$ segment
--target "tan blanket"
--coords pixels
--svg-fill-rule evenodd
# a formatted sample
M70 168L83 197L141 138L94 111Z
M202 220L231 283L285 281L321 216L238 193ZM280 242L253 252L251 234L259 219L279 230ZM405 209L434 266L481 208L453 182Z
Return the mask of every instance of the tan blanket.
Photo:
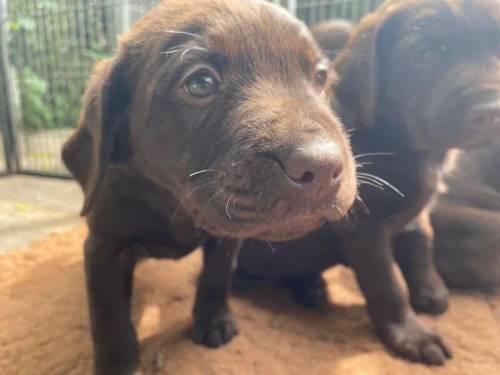
M453 348L455 356L444 368L430 368L405 362L390 355L374 336L360 295L350 271L342 268L333 269L327 273L332 299L332 305L322 311L308 311L296 305L284 290L268 287L256 289L242 296L233 296L231 303L242 333L226 347L216 350L196 346L189 340L190 316L194 293L194 281L200 266L200 252L180 261L148 261L140 265L136 273L134 313L142 348L144 374L201 374L205 375L246 374L286 375L303 374L369 375L390 374L454 374L467 375L500 374L500 296L454 294L451 300L451 311L439 319L424 318L439 328ZM82 265L82 243L86 229L80 227L61 235L54 235L24 250L0 256L0 373L4 375L56 374L89 374L92 366Z

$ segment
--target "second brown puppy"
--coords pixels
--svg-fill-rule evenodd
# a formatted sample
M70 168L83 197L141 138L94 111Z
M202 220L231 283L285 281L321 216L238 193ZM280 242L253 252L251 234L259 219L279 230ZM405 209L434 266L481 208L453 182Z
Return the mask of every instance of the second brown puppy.
M500 3L496 0L459 1L451 0L391 0L359 24L345 51L334 63L342 78L337 92L343 120L353 131L352 143L358 162L362 213L346 226L331 226L292 243L273 245L274 253L264 244L249 241L241 254L239 266L242 274L286 277L296 296L312 304L324 294L324 284L318 272L338 262L346 262L353 268L367 303L368 312L381 339L398 354L410 360L436 365L443 364L452 354L439 335L418 319L411 305L417 310L435 314L447 309L447 290L435 269L432 259L433 232L428 215L439 185L442 169L448 150L455 147L471 148L499 138L500 130L493 105L500 96L500 62L498 54L498 41L500 37ZM397 258L411 294L409 300L399 282L394 264Z

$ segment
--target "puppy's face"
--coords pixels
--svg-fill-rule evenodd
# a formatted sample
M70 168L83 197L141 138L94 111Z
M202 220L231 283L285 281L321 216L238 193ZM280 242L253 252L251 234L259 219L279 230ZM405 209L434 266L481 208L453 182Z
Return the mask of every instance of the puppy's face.
M417 147L427 149L461 148L475 146L496 140L500 143L500 1L494 0L458 1L454 0L414 1L414 5L404 9L389 21L386 29L381 32L378 47L381 52L378 59L384 59L381 69L381 85L386 94L384 108L394 113L382 115L392 117L406 126Z
M496 0L395 0L387 2L375 12L363 19L347 46L348 56L340 56L336 64L342 77L339 89L339 97L343 104L358 121L366 126L377 124L392 124L407 135L416 148L431 150L442 150L452 147L470 147L500 139L500 2Z
M199 226L215 235L280 240L301 236L317 227L325 220L339 220L352 205L356 192L354 163L349 144L341 125L327 105L335 77L304 26L278 7L259 1L235 1L209 0L194 2L188 7L181 1L164 2L135 26L125 43L127 56L134 59L133 72L127 75L138 77L134 85L129 113L132 148L137 162L148 176L174 195Z

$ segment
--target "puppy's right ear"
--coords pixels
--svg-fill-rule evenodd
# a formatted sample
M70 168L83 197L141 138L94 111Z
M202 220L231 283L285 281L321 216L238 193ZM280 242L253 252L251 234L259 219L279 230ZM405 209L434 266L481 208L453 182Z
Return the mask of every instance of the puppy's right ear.
M77 130L65 144L63 148L62 156L64 163L82 187L85 197L81 215L86 215L90 210L101 187L113 155L121 152L126 154L128 150L124 152L127 147L123 145L123 140L117 141L117 137L128 138L128 107L130 100L130 93L126 77L127 76L125 58L106 59L97 65L92 76L83 100L83 108ZM124 159L123 155L117 159Z
M401 8L400 3L383 6L375 12L364 17L356 28L348 43L339 56L334 61L334 66L341 77L336 89L336 94L342 110L342 117L348 126L368 128L374 126L377 115L377 105L380 81L380 69L381 57L384 57L380 50L381 45L386 43L385 37L394 17L391 17Z

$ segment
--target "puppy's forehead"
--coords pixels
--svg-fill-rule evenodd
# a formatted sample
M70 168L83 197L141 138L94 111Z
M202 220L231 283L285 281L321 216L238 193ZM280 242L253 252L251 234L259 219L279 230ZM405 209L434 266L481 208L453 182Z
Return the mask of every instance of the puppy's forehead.
M257 63L264 63L283 61L290 63L297 62L301 59L308 62L313 62L321 57L305 25L294 18L286 11L278 7L265 3L258 3L258 5L249 9L245 6L235 10L231 14L208 27L205 34L209 47L217 52L225 55L231 60L238 60L242 58L250 59Z
M467 35L484 34L500 36L500 0L426 0L422 1L415 1L409 7L406 13L408 20L405 24L405 31L409 31L417 29L435 37L446 37L461 38Z
M285 70L294 66L307 69L321 61L324 57L311 36L305 24L299 21L284 9L265 1L256 0L248 1L224 0L195 0L191 6L198 8L190 12L178 12L183 15L176 20L176 30L185 34L163 34L168 39L166 45L176 44L175 38L185 39L192 33L191 41L197 45L206 49L209 53L224 57L230 63L236 66L242 62L246 62L243 66L251 65L259 69L280 67ZM165 2L165 8L168 9L169 2Z

